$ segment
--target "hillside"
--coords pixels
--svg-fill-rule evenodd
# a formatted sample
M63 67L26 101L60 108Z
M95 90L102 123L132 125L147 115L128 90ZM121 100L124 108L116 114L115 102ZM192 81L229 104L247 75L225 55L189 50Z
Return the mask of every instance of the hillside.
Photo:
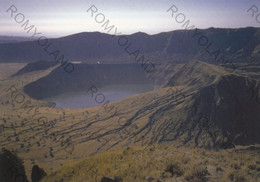
M157 83L161 83L161 87L146 93L134 95L113 103L105 103L97 107L81 109L68 109L54 107L52 103L31 98L27 93L27 87L34 83L34 89L47 87L56 88L51 86L54 73L57 79L63 79L64 73L60 74L58 65L44 69L31 70L26 68L22 74L0 81L1 95L0 94L1 124L0 146L17 151L20 157L24 159L27 176L35 163L39 164L48 173L59 166L80 160L88 156L107 151L115 151L122 148L146 146L152 144L162 144L177 147L213 149L217 150L229 148L239 145L245 146L259 144L260 140L259 132L260 128L259 121L260 113L258 112L260 108L257 97L258 91L258 80L249 76L259 74L248 66L242 66L234 71L221 67L197 61L192 61L184 65L159 64ZM112 78L116 81L120 81L121 72L115 72L110 75L104 71L106 66L112 71L113 66L102 64L97 67L108 79ZM66 76L64 81L59 82L61 88L66 88L68 81ZM84 83L85 77L76 76L78 83ZM97 83L102 83L104 77L93 77ZM135 80L142 81L138 76L145 73L140 71ZM81 67L96 66L82 63ZM91 77L91 72L87 71L88 76ZM21 103L22 94L25 98ZM246 70L252 70L247 75ZM84 73L79 70L79 75ZM136 65L132 65L134 70ZM131 77L130 81L136 77Z
M104 153L89 157L79 162L61 167L49 174L43 181L44 182L62 181L66 182L75 181L83 181L87 182L100 181L106 177L113 179L119 179L114 182L120 182L120 180L128 182L142 182L146 181L153 182L165 182L184 181L197 182L204 181L217 182L221 181L225 182L230 181L238 181L243 182L250 181L254 181L258 182L260 179L259 173L260 169L259 147L242 147L235 149L223 150L219 152L211 151L200 149L193 149L181 148L177 149L173 147L155 145L150 147L142 148L130 148L113 152L104 152Z
M148 35L144 33L136 33L131 35L119 36L113 36L97 32L83 33L76 34L60 38L52 39L43 39L39 41L0 44L0 62L34 62L40 60L46 60L54 62L58 60L64 54L64 59L72 61L80 61L90 63L94 63L98 62L105 63L130 63L141 62L141 55L145 55L145 62L148 60L155 63L162 62L186 63L191 59L195 59L216 64L228 62L232 60L232 62L241 62L252 61L257 62L260 56L260 32L259 28L249 28L231 29L220 29L216 28L189 30L180 30L152 35ZM222 59L224 54L224 60Z
M106 85L119 84L149 84L153 85L153 80L147 78L145 72L140 64L74 64L75 71L69 74L65 73L62 67L58 67L51 72L48 76L41 78L35 82L29 84L24 87L24 91L31 97L37 99L42 99L48 97L53 96L71 91L72 92L83 91L83 90L87 91L93 85L100 89ZM43 69L43 66L41 66L41 63L37 62L37 65ZM34 63L31 67L37 68ZM47 65L51 66L50 63L46 64L46 62L44 68ZM22 70L30 69L28 66Z

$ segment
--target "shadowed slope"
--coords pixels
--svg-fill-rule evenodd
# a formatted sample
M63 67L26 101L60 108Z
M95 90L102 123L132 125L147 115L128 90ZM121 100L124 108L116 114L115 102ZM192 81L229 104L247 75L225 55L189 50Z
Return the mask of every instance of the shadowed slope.
M132 63L137 61L136 54L145 55L145 59L150 59L151 62L164 62L166 61L178 63L185 63L192 59L198 59L207 62L217 64L216 60L220 59L222 55L225 55L225 60L231 60L235 62L258 61L260 54L260 33L259 28L247 27L249 28L231 29L224 29L216 28L189 30L180 30L162 33L154 35L149 35L142 33L138 33L130 35L126 35L122 39L122 35L118 36L110 35L97 32L84 33L80 33L56 39L50 39L51 46L46 47L41 41L40 45L37 41L29 42L0 44L0 62L34 62L40 59L51 61L55 61L63 55L71 61L81 61L89 63L100 61L103 63ZM203 35L209 42L205 45L202 44L200 39ZM127 41L125 45L121 42Z
M259 105L256 101L257 81L248 77L241 76L239 72L232 74L220 67L196 61L192 61L174 73L173 71L166 74L170 81L165 83L166 87L145 93L131 96L116 102L97 107L82 109L64 109L62 113L56 108L38 107L40 116L45 116L49 121L43 124L26 112L15 101L10 99L10 93L1 95L1 109L9 116L0 115L7 121L1 138L1 146L9 146L19 150L21 156L25 158L27 162L33 157L37 158L41 166L48 172L51 167L57 167L60 163L71 162L65 159L77 160L83 157L100 152L133 146L142 146L157 143L163 143L176 146L197 147L215 149L226 148L227 144L244 145L260 143L259 130ZM28 83L31 83L45 77L56 68L51 68L46 71L38 71L24 74L10 79L8 84L19 78L24 78L28 75L32 78L39 78ZM25 148L17 148L20 144L25 144Z

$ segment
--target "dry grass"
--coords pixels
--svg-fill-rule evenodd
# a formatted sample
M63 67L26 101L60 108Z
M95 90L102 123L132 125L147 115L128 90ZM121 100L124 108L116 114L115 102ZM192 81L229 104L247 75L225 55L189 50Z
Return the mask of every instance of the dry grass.
M200 182L209 181L221 181L226 182L230 181L239 182L256 181L257 174L259 174L260 166L259 149L254 151L235 149L217 152L200 149L195 149L181 148L177 149L172 147L157 146L153 147L148 147L144 149L138 148L130 148L113 152L107 152L86 158L86 159L76 163L64 166L51 173L42 182L68 181L72 182L89 181L100 181L103 176L107 176L112 178L117 177L122 178L124 182L163 181L171 181L175 180L182 181Z
M160 112L155 112L164 108L168 108L169 103L173 106L177 101L182 99L169 92L168 88L162 88L155 91L129 97L121 101L117 101L108 107L117 107L111 110L113 111L117 110L117 114L105 111L104 107L99 107L84 109L65 109L64 113L56 108L52 108L40 107L42 101L33 100L35 108L28 113L21 109L22 103L15 102L15 94L11 99L11 93L6 91L11 85L15 85L19 93L23 93L27 96L23 91L23 86L47 75L52 69L45 71L38 71L22 75L16 78L10 78L0 82L0 118L1 116L0 124L5 126L0 136L1 146L18 151L18 155L24 159L27 175L30 175L30 169L34 163L45 169L49 176L46 180L53 181L62 179L65 181L89 181L99 179L104 175L113 177L118 176L122 177L124 181L141 181L156 180L165 181L175 179L181 181L190 181L196 179L202 181L256 181L256 174L260 172L259 161L255 152L245 151L241 153L232 152L228 153L224 151L220 152L214 152L197 149L180 149L159 147L153 151L147 150L136 149L123 150L119 151L119 148L133 145L140 146L141 141L134 143L135 139L139 139L145 134L147 142L153 137L153 133L145 130L130 141L130 136L135 136L136 131L132 132L130 126L99 139L94 138L110 131L120 128L118 124L119 117L134 118L132 123L140 127L138 131L148 123L149 118L153 118L154 124L153 129L163 128L165 124L169 124L179 126L178 122L187 116L187 112L182 109L185 103L192 104L191 96L185 98L185 102L178 104L168 111ZM64 151L64 147L58 142L61 136L57 140L51 134L59 132L67 139L71 136L75 149L72 155L70 155ZM37 119L41 116L46 116L49 122L57 118L57 122L54 127L40 126ZM99 147L103 145L105 146L97 152L111 151L110 147L119 140L119 144L112 148L114 150L118 150L111 153L107 152L90 157L76 164L71 164L83 159L96 152ZM187 95L195 93L192 87L183 86L177 88L182 90ZM183 137L176 140L167 145L174 146L182 146ZM203 137L199 141L202 147L208 139L208 135L200 135ZM168 132L176 132L169 127L162 131L156 130L161 135ZM40 114L33 117L36 107ZM170 133L167 137L170 139L177 133ZM59 169L56 168L61 165L65 166ZM121 141L120 135L125 139ZM195 146L191 142L189 146ZM53 169L58 170L52 173ZM94 173L100 174L97 177Z
M5 79L14 74L19 70L23 68L26 64L27 63L0 63L0 80Z

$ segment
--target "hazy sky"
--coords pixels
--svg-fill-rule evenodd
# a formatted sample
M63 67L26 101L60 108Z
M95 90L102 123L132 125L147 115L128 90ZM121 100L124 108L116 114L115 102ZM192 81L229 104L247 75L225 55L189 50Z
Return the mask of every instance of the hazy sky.
M13 4L18 9L17 14L21 13L30 21L29 25L34 25L43 34L49 37L57 37L82 32L87 32L94 31L105 32L103 27L92 18L90 12L86 12L93 3L98 9L98 13L103 13L106 20L110 20L110 24L116 26L119 32L125 34L129 34L140 31L152 34L179 29L183 29L182 24L178 23L171 16L170 12L166 12L173 4L178 7L178 13L183 13L188 21L188 18L192 24L199 28L217 27L230 28L234 28L251 26L258 27L260 24L246 11L254 4L258 7L260 12L260 0L173 0L95 0L26 0L0 0L0 20L1 26L0 31L0 35L31 36L20 26L23 25L15 22L14 18L10 17L11 13L5 11ZM22 18L22 14L16 18Z

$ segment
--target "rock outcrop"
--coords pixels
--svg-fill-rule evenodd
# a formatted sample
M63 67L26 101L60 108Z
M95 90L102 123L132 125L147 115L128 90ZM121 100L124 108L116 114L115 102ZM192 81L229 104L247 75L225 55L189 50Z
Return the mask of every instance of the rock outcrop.
M22 160L8 150L4 148L2 148L2 150L0 153L0 181L3 182L19 182L17 181L24 182L28 182L27 177L25 173L25 171Z

